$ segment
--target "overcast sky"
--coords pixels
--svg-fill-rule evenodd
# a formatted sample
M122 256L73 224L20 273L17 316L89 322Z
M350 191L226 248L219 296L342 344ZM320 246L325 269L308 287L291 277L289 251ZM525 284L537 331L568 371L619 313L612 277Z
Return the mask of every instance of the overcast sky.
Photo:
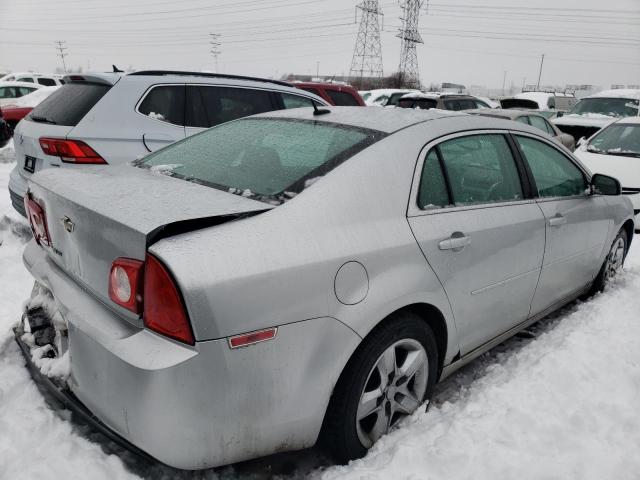
M214 70L214 63L209 44L209 33L220 33L219 71L227 73L280 77L284 73L315 74L318 63L321 75L348 74L358 27L354 17L356 1L337 0L0 0L0 70L49 72L62 65L53 41L65 40L67 67L110 71L112 63L120 67L204 70ZM419 28L425 43L417 47L422 84L450 82L501 87L505 70L508 85L536 84L541 54L546 53L542 84L591 84L603 86L640 83L640 0L485 0L430 0L422 9ZM400 41L396 36L401 11L396 0L380 0L384 17L384 30L381 37L385 74L398 70Z

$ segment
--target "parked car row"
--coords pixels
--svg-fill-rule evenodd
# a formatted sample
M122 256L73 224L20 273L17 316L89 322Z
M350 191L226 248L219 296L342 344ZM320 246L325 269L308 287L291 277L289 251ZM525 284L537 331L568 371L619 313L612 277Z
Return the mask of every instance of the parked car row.
M12 73L0 77L0 84L8 82L17 82L30 83L42 86L61 86L64 82L63 76L58 74L44 74L29 72L20 72L18 73Z
M75 74L19 122L15 130L16 164L9 183L13 205L29 218L34 238L27 246L22 259L37 283L14 334L35 377L42 377L32 359L31 348L47 347L50 356L70 358L70 381L53 378L44 383L69 407L120 444L177 468L197 470L322 443L340 463L363 456L371 446L430 399L435 384L492 347L577 298L604 290L622 267L635 233L634 207L616 178L591 171L562 144L570 141L543 117L529 112L492 110L484 101L464 95L401 93L395 109L331 105L354 101L352 89L336 84L294 84L240 76L147 70L130 74ZM635 123L619 123L619 128L583 144L589 153L630 157L637 147Z

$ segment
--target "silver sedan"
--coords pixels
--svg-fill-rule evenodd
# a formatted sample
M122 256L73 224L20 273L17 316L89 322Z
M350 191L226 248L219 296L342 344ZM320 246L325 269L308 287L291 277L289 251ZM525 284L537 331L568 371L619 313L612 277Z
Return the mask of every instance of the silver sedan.
M132 166L66 170L46 169L32 177L26 202L34 236L24 252L24 262L36 280L35 298L16 332L19 343L52 341L51 355L70 354L70 375L59 391L115 437L165 463L182 469L198 469L311 446L321 438L340 462L358 457L429 399L436 382L525 327L580 296L602 290L622 266L634 233L633 209L614 178L591 174L570 152L533 127L499 119L437 111L331 108L331 112L306 109L273 112L223 124L149 155ZM56 315L35 306L44 296L54 300ZM47 327L46 315L58 318Z

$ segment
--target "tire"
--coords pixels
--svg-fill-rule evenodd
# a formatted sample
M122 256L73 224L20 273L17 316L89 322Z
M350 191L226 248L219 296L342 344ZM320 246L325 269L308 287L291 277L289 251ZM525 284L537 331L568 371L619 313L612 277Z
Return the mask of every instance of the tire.
M415 411L431 397L438 370L438 359L436 342L431 328L418 316L409 312L400 312L390 316L384 324L374 329L358 348L343 371L330 400L322 430L322 443L337 462L344 463L364 456L376 440L396 425L402 418ZM385 383L383 371L390 372ZM392 353L394 362L392 369L390 360ZM367 413L374 405L377 410ZM362 403L366 398L371 399ZM409 375L402 374L409 371Z
M623 228L618 233L611 246L603 264L589 291L586 296L589 297L594 295L599 292L603 292L623 267L625 258L628 250L628 238L626 230Z

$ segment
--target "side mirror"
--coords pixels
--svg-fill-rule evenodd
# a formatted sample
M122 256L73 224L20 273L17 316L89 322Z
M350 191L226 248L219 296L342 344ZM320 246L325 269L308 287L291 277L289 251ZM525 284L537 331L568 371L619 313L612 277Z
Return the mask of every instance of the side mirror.
M586 143L587 141L586 137L582 136L577 142L576 147L580 147Z
M622 190L620 182L616 178L601 174L594 174L591 180L591 185L590 185L592 194L609 195L611 196L620 195Z
M556 115L557 118L559 118L565 115L563 114L566 113L562 111L558 111Z

